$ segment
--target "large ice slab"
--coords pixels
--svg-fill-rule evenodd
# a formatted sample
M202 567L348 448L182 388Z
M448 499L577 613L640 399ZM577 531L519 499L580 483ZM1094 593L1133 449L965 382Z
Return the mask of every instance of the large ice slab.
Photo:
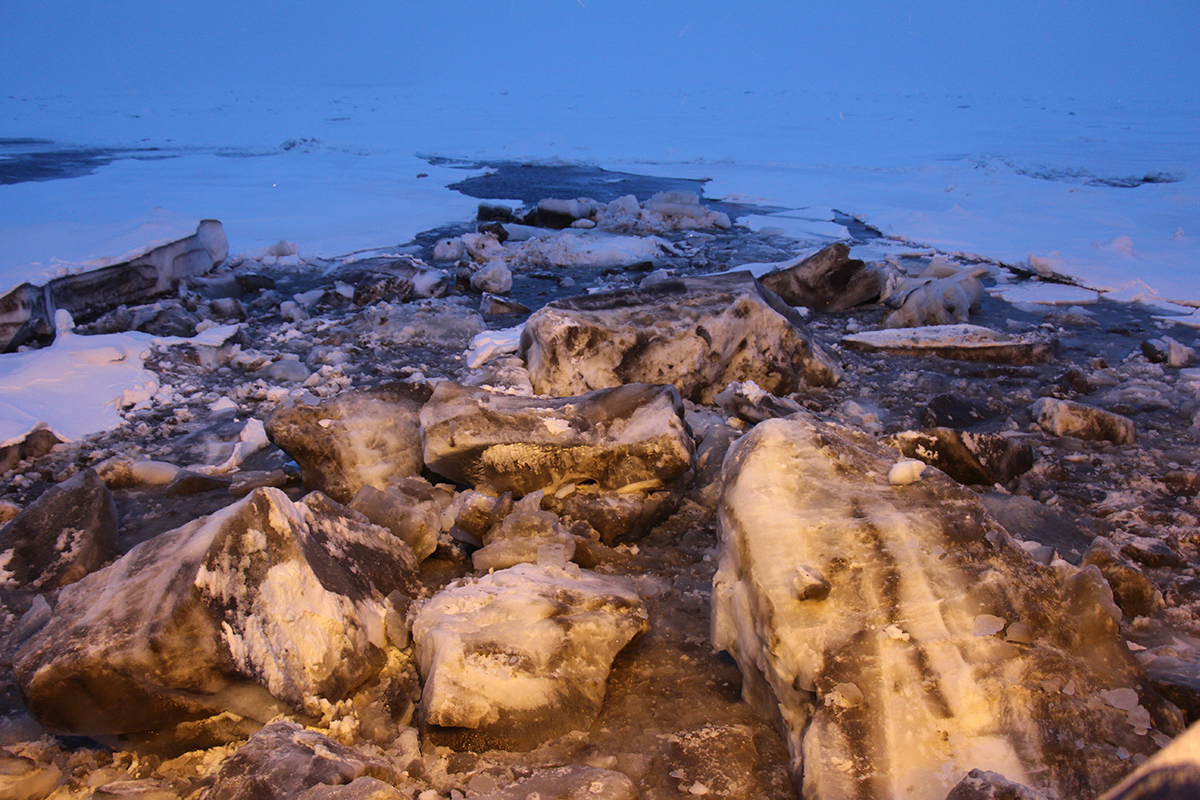
M54 278L41 287L25 283L0 296L0 350L8 350L33 339L51 336L54 332L53 321L57 310L65 310L76 317L95 316L123 304L133 306L173 290L186 278L205 273L228 256L228 245L222 224L216 220L202 220L192 235L148 248L125 261L91 270Z
M594 483L604 490L630 490L659 488L686 472L691 466L693 446L682 417L682 402L673 387L632 384L567 398L533 398L502 394L441 381L420 413L424 460L429 470L484 491L499 493L510 491L522 495L541 489L551 494L567 484Z
M987 515L976 495L932 469L914 483L892 486L887 477L897 456L861 434L799 415L761 423L731 449L725 461L719 513L720 561L714 580L713 645L732 654L743 671L745 697L782 723L802 796L939 800L973 768L986 769L1059 798L1090 796L1112 784L1133 766L1128 754L1150 755L1158 748L1150 735L1156 726L1169 735L1179 731L1178 711L1149 691L1145 675L1117 634L1118 613L1105 582L1094 569L1040 567Z
M933 355L958 360L1018 364L1043 363L1053 360L1055 344L1050 338L1039 334L1012 335L981 326L969 324L949 324L867 331L844 336L840 343L849 349L872 352L883 352L900 355Z
M339 700L381 669L389 639L407 636L400 620L415 585L416 558L398 538L315 492L296 504L276 489L259 489L231 507L144 542L107 567L63 589L48 624L24 644L14 658L14 673L30 712L51 730L95 735L172 731L185 738L191 722L229 713L261 724L289 708L315 713L324 699Z
M833 386L843 374L837 358L812 338L800 315L746 273L727 274L667 281L644 290L629 290L566 299L548 304L528 318L522 337L520 354L526 360L535 392L563 396L634 382L673 384L685 399L707 403L731 381L752 380L769 392L782 395L807 386Z
M588 728L600 710L613 657L647 626L647 614L629 578L601 575L571 567L567 569L522 564L448 587L422 606L413 623L413 641L424 684L421 708L425 725L460 730L459 740L477 746L526 747L573 730Z

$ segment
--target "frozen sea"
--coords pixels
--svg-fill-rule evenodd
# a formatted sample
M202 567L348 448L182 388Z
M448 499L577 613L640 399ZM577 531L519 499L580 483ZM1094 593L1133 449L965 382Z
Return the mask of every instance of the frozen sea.
M524 85L509 90L469 87L457 93L426 89L285 89L162 95L124 93L0 98L0 181L0 276L9 285L115 259L148 243L186 232L202 217L223 221L233 253L254 252L282 239L297 243L302 255L324 257L406 244L417 232L470 219L478 201L447 187L500 163L583 163L615 171L704 180L704 196L756 205L764 211L741 219L749 227L776 227L814 245L847 235L834 218L854 216L909 246L965 253L1066 275L1115 297L1200 304L1200 114L1188 97L1172 104L1134 96L1123 99L919 93L732 89L543 91Z

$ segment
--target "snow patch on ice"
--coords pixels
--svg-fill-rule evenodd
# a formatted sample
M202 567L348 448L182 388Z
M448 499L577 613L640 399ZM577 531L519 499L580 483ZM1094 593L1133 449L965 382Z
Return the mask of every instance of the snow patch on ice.
M1100 295L1097 291L1070 285L1037 281L1030 281L1017 284L1000 285L987 289L988 294L1014 304L1066 305L1067 306L1093 303L1099 300Z
M867 331L843 337L842 341L854 342L879 348L889 347L900 348L927 348L953 346L985 345L1015 342L1014 337L982 326L967 324L926 326L911 328Z
M160 391L158 376L144 367L144 360L157 343L165 346L187 342L218 346L235 333L238 326L228 325L210 329L190 339L174 337L162 338L137 332L85 336L63 329L50 346L43 349L0 355L0 447L19 442L39 424L65 440L77 439L91 433L113 429L123 423L121 409L151 402Z
M664 240L655 236L625 236L601 232L583 231L566 231L561 234L534 238L518 246L511 255L512 260L541 266L562 267L624 267L654 260L670 249L670 245Z
M475 369L500 356L515 353L519 350L521 336L524 330L524 323L510 328L486 331L475 336L472 341L470 346L464 353L464 358L470 368Z

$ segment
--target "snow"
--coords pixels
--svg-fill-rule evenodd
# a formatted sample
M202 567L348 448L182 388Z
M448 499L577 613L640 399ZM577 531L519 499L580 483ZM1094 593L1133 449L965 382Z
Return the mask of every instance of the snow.
M888 471L888 483L894 486L904 486L917 482L921 477L927 464L918 460L905 459L894 463Z
M145 334L127 333L84 338L74 334L60 335L54 344L45 350L6 355L0 362L0 441L5 445L19 442L31 430L39 426L47 427L61 438L74 439L95 431L112 429L123 422L116 403L129 391L158 389L156 376L144 368L143 360L148 354L153 337ZM80 397L103 398L100 404L83 404Z
M251 418L245 425L239 433L238 440L228 458L219 465L201 470L211 474L217 474L230 472L238 469L241 463L249 456L267 447L270 443L265 427L261 420Z
M155 343L166 345L190 341L206 344L220 343L234 332L237 326L222 326L211 329L189 340L172 337L162 338L138 332L82 336L60 326L58 335L52 345L44 349L4 355L0 359L0 447L19 442L34 428L47 427L62 439L73 440L94 432L115 428L123 422L122 408L151 400L159 389L158 376L144 367L144 360Z
M160 160L119 159L87 176L0 186L0 269L4 278L33 277L128 251L207 216L223 220L233 254L269 247L284 238L297 244L302 258L403 245L418 231L471 218L477 202L445 187L486 170L426 161L421 155L480 160L583 161L611 169L687 178L710 178L705 194L780 210L753 215L752 227L776 227L818 244L842 233L832 210L858 216L887 235L904 238L910 246L976 253L1012 264L1047 263L1095 288L1116 289L1138 279L1167 299L1200 301L1200 278L1191 267L1200 255L1200 237L1194 229L1200 154L1192 135L1198 111L1188 95L1169 105L1050 97L846 94L790 87L769 98L714 86L690 95L645 92L623 99L578 90L555 94L519 83L504 95L475 86L247 91L133 97L104 94L44 98L22 95L0 98L0 112L10 131L68 145L130 146L143 140L165 149ZM1096 185L1070 171L1114 179L1163 171L1180 180L1130 187ZM447 109L470 106L486 123L465 124ZM563 112L550 121L540 108L550 101ZM163 111L152 120L143 116L147 103ZM610 102L626 114L600 113ZM886 145L876 139L882 126L889 132Z

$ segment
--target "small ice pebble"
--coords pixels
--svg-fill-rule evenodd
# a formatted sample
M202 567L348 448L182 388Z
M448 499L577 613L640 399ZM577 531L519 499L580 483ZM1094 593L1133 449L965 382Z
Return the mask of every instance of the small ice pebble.
M911 484L920 480L923 472L927 465L922 461L911 459L904 459L894 464L889 471L888 480L891 485L898 486Z

